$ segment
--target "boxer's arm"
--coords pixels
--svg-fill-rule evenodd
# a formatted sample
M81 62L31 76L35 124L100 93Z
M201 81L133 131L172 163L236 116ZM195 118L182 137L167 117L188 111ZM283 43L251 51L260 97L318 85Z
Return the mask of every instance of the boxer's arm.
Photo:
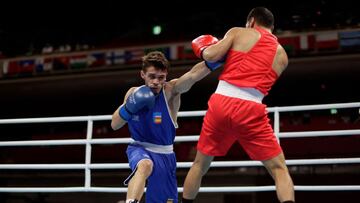
M279 44L277 48L277 51L273 62L272 67L277 74L279 77L284 70L285 70L288 65L288 57L284 48Z
M200 62L195 65L192 69L180 77L180 78L170 81L172 87L172 91L170 91L174 94L184 93L188 91L192 86L194 84L198 81L202 79L211 72L204 62Z
M233 40L234 39L238 28L232 28L226 33L223 39L222 39L218 42L217 43L210 46L205 49L202 54L203 59L210 62L214 62L221 61L226 55L228 51L232 46Z
M192 48L194 52L195 55L200 58L203 59L203 57L202 55L204 50L208 47L218 42L219 40L215 37L211 35L207 34L206 35L202 35L192 40ZM215 62L207 61L205 59L205 63L208 68L212 71L213 71L222 66L225 61L226 58L224 56L222 59Z
M112 117L111 126L113 130L116 130L124 126L127 122L128 121L126 121L120 117L119 112L120 107L125 104L126 101L129 96L134 90L137 87L133 87L131 88L130 88L126 94L122 105L116 109L117 110L113 113Z

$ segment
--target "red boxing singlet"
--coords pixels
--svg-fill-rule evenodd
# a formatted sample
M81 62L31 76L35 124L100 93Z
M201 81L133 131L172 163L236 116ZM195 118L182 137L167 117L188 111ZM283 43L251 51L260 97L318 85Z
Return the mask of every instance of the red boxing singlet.
M257 27L254 28L261 34L260 38L256 43L247 53L230 49L227 55L226 65L225 63L224 69L219 78L219 80L223 80L229 83L239 87L246 87L255 88L260 91L265 95L267 95L269 90L275 82L278 76L272 67L273 61L277 50L278 44L277 37L267 31Z

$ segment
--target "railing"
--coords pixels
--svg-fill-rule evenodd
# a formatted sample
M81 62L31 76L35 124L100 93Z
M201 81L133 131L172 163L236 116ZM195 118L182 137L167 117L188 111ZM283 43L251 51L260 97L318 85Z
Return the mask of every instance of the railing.
M91 169L125 169L129 168L128 163L105 163L97 164L91 163L92 145L101 144L125 144L131 142L132 138L118 138L92 139L94 121L102 121L111 119L111 115L102 115L100 116L60 117L36 118L8 119L4 119L0 120L0 125L9 124L32 123L74 122L82 121L87 123L87 134L86 139L56 140L18 141L6 141L0 142L0 147L17 146L81 145L85 145L85 163L73 164L0 164L0 170L7 169L33 169L44 170L81 169L85 170L84 186L74 187L6 187L0 188L0 192L126 192L127 188L122 187L118 188L112 187L93 187L91 184ZM315 131L297 132L280 132L280 112L321 110L335 108L360 108L360 102L354 103L298 106L284 107L274 107L266 109L271 113L274 113L274 130L278 138L292 138L322 136L335 136L360 135L360 129L348 130ZM312 165L335 164L347 164L360 163L360 157L354 158L313 159L307 159L287 160L287 165ZM202 187L199 192L251 192L270 191L275 190L275 186L262 186L240 187ZM323 191L360 190L360 185L329 185L325 186L317 185L310 185L306 186L296 185L294 190L301 191ZM214 167L234 167L261 166L261 162L257 161L214 161L211 166ZM189 135L187 136L180 136L176 137L175 142L193 142L198 140L198 135ZM188 111L184 112L179 112L179 117L187 117L204 116L205 111ZM178 162L178 168L189 168L192 162ZM177 191L182 192L182 188L180 186Z

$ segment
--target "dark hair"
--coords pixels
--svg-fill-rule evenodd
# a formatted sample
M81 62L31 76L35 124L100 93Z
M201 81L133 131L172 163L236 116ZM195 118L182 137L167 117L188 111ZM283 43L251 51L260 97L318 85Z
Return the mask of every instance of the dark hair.
M154 51L150 52L142 57L142 70L145 71L148 67L153 66L157 69L164 70L166 70L167 71L170 65L169 62L163 53L159 51Z
M253 17L255 21L258 25L263 26L267 28L273 28L274 24L274 17L271 11L264 7L256 7L251 10L248 15L247 20L248 21Z

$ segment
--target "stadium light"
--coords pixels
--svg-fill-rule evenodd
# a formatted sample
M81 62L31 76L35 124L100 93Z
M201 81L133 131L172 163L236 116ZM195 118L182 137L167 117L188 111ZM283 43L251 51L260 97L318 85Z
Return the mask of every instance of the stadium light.
M161 34L162 28L160 25L155 25L154 27L153 25L152 31L153 35L157 35Z

